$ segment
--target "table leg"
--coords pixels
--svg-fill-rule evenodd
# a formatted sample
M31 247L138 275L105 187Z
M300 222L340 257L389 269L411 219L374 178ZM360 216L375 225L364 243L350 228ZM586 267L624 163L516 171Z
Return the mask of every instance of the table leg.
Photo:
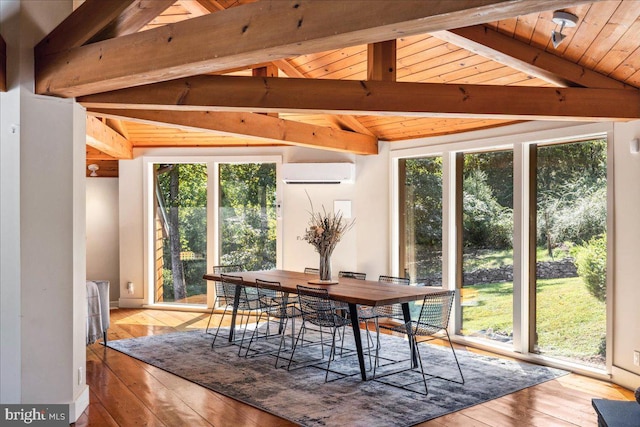
M241 291L240 285L235 285L234 303L233 304L231 324L229 334L229 342L232 342L234 337L235 326Z
M367 377L362 344L358 318L357 305L352 303L348 303L351 318L354 337L362 380L366 382Z
M411 316L409 307L409 303L402 303L402 308L405 325L411 322ZM409 339L410 350L412 357L412 367L415 368L418 366L418 363L416 351L413 340ZM407 331L410 337L409 331Z

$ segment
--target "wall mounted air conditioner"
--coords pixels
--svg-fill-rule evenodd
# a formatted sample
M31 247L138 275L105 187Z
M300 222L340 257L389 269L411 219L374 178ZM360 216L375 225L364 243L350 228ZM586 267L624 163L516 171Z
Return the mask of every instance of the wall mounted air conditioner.
M282 165L282 173L283 181L288 184L335 184L354 183L355 179L355 164L351 163L286 163Z

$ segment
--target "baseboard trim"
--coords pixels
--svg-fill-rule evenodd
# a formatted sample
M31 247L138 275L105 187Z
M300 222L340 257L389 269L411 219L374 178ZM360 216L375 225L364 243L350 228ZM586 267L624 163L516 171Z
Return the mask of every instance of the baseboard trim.
M143 307L146 303L144 299L126 298L120 298L118 302L118 306L121 308L143 308Z
M631 372L625 369L618 367L614 365L612 368L612 382L628 389L633 390L637 389L640 385L640 375Z
M83 413L89 405L89 386L85 385L84 389L81 391L74 401L69 404L69 423L75 423Z

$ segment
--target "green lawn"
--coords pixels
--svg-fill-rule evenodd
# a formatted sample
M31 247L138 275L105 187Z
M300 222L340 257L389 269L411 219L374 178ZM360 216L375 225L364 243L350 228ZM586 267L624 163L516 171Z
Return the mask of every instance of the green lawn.
M540 352L552 356L572 359L591 364L602 365L604 359L599 356L601 344L605 334L605 303L596 300L587 290L580 277L559 279L539 280L537 291L537 315L538 343ZM463 333L469 335L492 328L494 333L506 339L512 334L512 290L513 284L509 282L465 287L477 291L470 301L472 305L463 307Z

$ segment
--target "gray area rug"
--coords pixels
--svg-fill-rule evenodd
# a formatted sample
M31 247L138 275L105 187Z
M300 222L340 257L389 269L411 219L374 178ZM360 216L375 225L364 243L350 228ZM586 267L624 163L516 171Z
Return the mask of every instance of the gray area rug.
M300 353L296 350L294 365L297 369L288 370L275 367L275 356L267 354L247 358L238 356L238 345L217 346L222 340L216 341L216 349L211 349L212 336L198 330L114 341L109 341L108 346L147 363L220 393L304 426L410 426L562 376L567 372L556 369L479 355L466 351L457 351L465 381L463 385L437 379L428 380L429 394L425 396L374 381L361 382L356 358L353 352L353 337L348 330L344 341L345 347L342 357L338 354L331 365L332 370L353 375L345 377L332 373L328 376L331 382L324 383L325 371L309 365L311 360L320 356L320 346L305 345ZM420 347L426 370L435 375L454 378L460 378L450 348L422 343ZM381 335L383 365L409 358L408 342L400 337ZM279 337L258 340L256 350L269 351L277 350ZM384 380L396 383L413 374L416 381L420 379L419 372L388 377ZM289 357L288 352L280 362L285 365ZM393 365L380 367L379 373ZM308 339L314 338L311 333L306 335Z

